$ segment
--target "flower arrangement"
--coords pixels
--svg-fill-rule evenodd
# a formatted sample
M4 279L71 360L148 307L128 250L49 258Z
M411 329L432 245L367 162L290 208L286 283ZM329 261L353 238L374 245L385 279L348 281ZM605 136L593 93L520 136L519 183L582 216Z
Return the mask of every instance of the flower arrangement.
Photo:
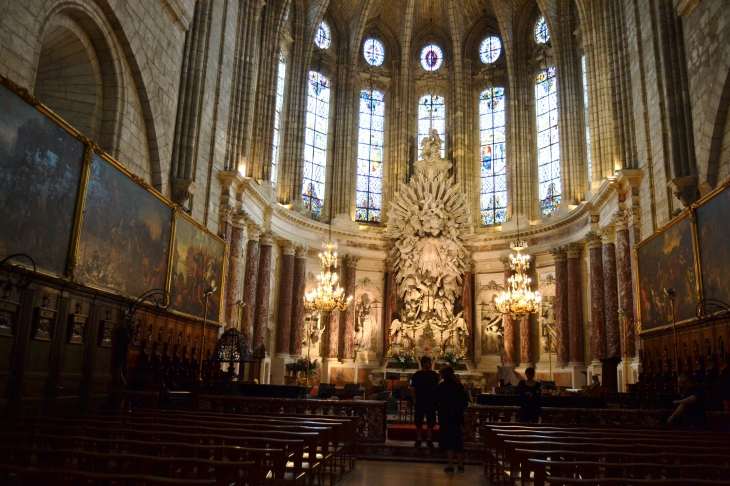
M402 352L395 356L396 359L400 364L403 370L408 366L415 363L415 357L412 349L406 352Z
M302 372L306 373L306 375L310 377L313 376L320 367L320 363L316 359L312 361L308 359L304 358L300 358L294 362L288 363L285 366L286 370L293 373Z
M443 358L447 363L453 367L455 367L458 362L459 361L465 358L464 357L461 353L454 353L450 351L444 354Z

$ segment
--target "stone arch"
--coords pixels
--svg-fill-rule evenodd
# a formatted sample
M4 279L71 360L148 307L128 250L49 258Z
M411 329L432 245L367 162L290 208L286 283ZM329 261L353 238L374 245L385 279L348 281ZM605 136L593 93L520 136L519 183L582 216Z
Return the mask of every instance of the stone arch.
M502 43L502 52L494 64L501 67L506 66L506 59L507 55L504 46L505 42L498 22L496 18L488 16L484 16L476 21L464 41L464 48L465 58L470 60L481 68L483 65L479 57L479 49L482 41L489 36L494 36L498 37Z
M380 17L370 20L366 23L362 37L358 46L358 59L361 65L365 65L362 51L365 40L372 37L383 43L385 48L385 61L383 65L386 69L391 70L392 62L401 59L400 46L394 34L386 23Z
M730 168L726 167L721 167L721 165L730 165L730 154L723 157L723 153L730 152L730 148L724 149L723 145L729 145L726 139L730 139L730 69L720 71L718 78L725 77L721 92L719 96L715 93L717 97L717 109L714 114L714 120L711 120L711 139L707 161L707 165L704 171L700 169L700 174L705 176L705 180L700 180L701 189L705 194L711 191L717 185L718 177L722 172L726 177L730 172Z
M422 49L430 42L437 44L442 50L444 56L443 63L438 71L443 72L448 72L451 78L454 64L454 47L449 33L444 29L435 25L430 24L414 34L411 44L411 56L416 70L419 74L424 72L422 67L420 58Z
M61 2L50 9L40 27L37 38L36 75L33 94L42 102L86 136L97 142L106 151L113 155L117 154L124 112L123 70L112 32L104 22L100 14L83 4L72 2Z

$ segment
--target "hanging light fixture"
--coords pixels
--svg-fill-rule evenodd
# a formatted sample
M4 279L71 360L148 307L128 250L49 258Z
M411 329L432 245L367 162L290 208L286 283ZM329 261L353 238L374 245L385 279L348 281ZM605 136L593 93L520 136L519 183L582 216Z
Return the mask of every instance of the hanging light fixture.
M517 254L510 254L510 267L515 272L508 280L507 290L503 292L502 296L497 298L495 303L499 312L503 314L511 314L519 318L539 311L542 298L538 292L533 292L530 288L531 279L527 277L526 272L529 267L530 256L521 254L522 250L526 249L527 245L526 241L520 240L519 235L517 240L512 242L510 246Z

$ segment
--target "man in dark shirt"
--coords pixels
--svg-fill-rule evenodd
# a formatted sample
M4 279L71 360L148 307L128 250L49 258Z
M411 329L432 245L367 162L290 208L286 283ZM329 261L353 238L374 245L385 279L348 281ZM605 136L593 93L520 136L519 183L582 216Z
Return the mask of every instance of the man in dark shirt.
M427 445L430 449L434 447L432 439L433 435L433 431L436 421L436 413L433 401L433 397L434 391L439 381L439 377L437 373L431 369L432 361L430 357L425 355L420 358L421 369L414 374L411 381L410 391L414 408L414 422L416 426L416 431L417 439L415 443L415 447L420 447L422 443L422 429L425 416L427 427Z
M682 374L678 379L678 385L682 394L682 399L672 402L679 407L668 419L668 423L688 427L703 427L707 426L706 406L704 392L692 383L692 377L688 374Z

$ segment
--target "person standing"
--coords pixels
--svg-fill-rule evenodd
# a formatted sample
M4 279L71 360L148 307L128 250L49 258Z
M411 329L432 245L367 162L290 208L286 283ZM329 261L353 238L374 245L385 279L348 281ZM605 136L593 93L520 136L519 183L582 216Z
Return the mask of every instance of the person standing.
M434 407L433 398L434 392L439 380L438 374L431 369L432 361L429 356L425 355L420 358L421 370L417 371L413 376L409 388L414 408L414 421L416 428L416 434L417 438L414 445L419 448L422 444L422 430L425 417L427 428L427 446L433 449L433 429L436 423L436 412Z
M455 375L454 368L449 365L440 370L442 381L437 385L434 395L434 403L438 412L438 418L440 430L439 448L446 451L449 465L443 471L447 473L454 473L454 454L456 454L458 465L458 472L463 474L464 468L462 460L463 442L461 434L461 426L464 419L463 415L468 405L467 391Z
M539 382L535 381L535 372L534 368L530 367L525 370L526 379L519 382L516 388L520 399L520 422L538 423L541 410L540 401L541 387Z
M668 419L669 424L687 427L700 428L707 427L706 403L705 396L702 390L693 384L691 375L686 373L679 376L678 381L678 385L682 393L682 399L672 402L679 407Z

